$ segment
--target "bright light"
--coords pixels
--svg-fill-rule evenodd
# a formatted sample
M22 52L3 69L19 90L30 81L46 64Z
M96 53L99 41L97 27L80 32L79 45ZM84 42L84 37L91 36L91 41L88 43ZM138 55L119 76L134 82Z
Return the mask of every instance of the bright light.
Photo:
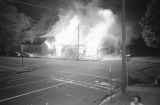
M45 42L46 46L47 44L48 49L53 49L55 44L54 42L47 40Z
M79 28L79 53L82 54L84 55L82 56L87 56L94 57L99 56L99 49L106 46L104 46L105 40L108 40L115 41L114 44L118 42L116 41L119 41L117 37L110 32L111 26L113 31L114 29L113 24L117 23L116 22L116 17L111 10L107 9L99 9L101 8L92 9L90 9L94 7L91 6L86 8L86 14L83 14L80 12L75 11L71 10L68 11L63 14L59 15L60 20L53 26L51 31L46 34L45 36L49 37L48 39L50 39L50 37L53 37L56 39L53 41L46 40L46 42L45 42L48 47L48 49L55 49L56 55L57 56L63 56L64 50L66 46L69 46L74 49L73 50L72 52L76 52L77 47L78 43L78 26Z
M58 44L61 45L59 44L64 45L76 45L77 43L77 28L80 23L80 19L79 21L78 16L75 16L69 20L69 23L61 27L59 27L61 30L59 32L55 33L55 37L56 41L55 44L58 45Z

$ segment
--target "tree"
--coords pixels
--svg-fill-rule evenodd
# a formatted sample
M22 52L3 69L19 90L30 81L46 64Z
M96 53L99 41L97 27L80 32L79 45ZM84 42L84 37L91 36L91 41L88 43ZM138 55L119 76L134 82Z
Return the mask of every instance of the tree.
M160 48L160 11L159 13L160 9L160 1L158 0L150 0L152 1L148 4L146 13L144 17L143 16L140 22L140 24L142 28L142 35L145 42L147 46L156 48Z
M30 23L32 23L32 19L29 17L28 17L23 13L19 13L17 9L15 7L8 5L2 0L0 2L0 53L5 53L13 51L18 51L20 46L21 40L23 39L22 35L25 31L26 30L30 28L32 24Z

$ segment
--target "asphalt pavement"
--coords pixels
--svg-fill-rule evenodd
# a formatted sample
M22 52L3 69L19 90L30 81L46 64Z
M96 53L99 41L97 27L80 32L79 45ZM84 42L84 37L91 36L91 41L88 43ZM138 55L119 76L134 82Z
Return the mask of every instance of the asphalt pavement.
M30 75L14 79L10 80L6 79L6 80L1 81L0 95L0 103L3 105L46 105L44 104L53 105L81 105L96 105L102 101L106 95L109 95L109 92L105 86L101 86L88 82L92 80L90 80L86 81L87 77L85 78L82 77L79 78L72 74L72 76L70 75L71 78L65 79L67 78L61 78L66 74L61 73L61 77L56 77L53 75L45 76L41 76L37 75L37 76ZM77 80L73 79L75 76ZM83 82L82 78L85 80Z
M112 81L112 85L110 84L111 80L110 76L105 67L106 66L104 62L86 62L82 61L78 62L74 61L69 61L46 59L33 58L31 59L25 59L25 63L24 63L26 67L32 67L37 68L37 70L13 75L1 76L0 77L0 105L98 105L107 97L111 95L110 89L113 85L114 87L118 87L118 83ZM20 58L7 58L8 62L3 58L4 61L0 61L1 64L11 66L9 65L15 66L17 67L20 63Z

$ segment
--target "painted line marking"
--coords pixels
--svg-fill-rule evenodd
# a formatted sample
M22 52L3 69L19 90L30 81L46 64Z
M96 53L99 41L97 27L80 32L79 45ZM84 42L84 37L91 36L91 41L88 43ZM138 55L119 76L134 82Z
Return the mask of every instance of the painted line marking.
M12 80L7 81L8 83L11 82L21 80L32 78L37 77L48 77L56 74L52 74L50 75L43 76L39 75L33 75L29 77L23 78L19 78ZM67 73L79 75L85 76L89 76L97 78L97 77L101 78L110 79L102 76L90 75L85 74L75 73L63 71L56 71L54 72Z
M95 87L99 87L107 89L110 89L104 86L101 86L89 83L78 81L70 79L61 78L55 77L48 77L50 78L42 79L37 81L29 82L21 84L11 86L3 88L0 89L0 91L7 89L16 87L25 85L30 84L41 82L46 80L51 79L58 81L61 81L72 84L77 84L82 85L86 87L87 87L91 88L92 85L92 87L93 89L93 85L95 89L99 89ZM87 85L91 85L91 86L85 86ZM84 83L86 85L83 85Z
M25 85L35 83L41 82L46 80L53 79L57 79L57 77L50 77L36 81L29 82L21 84L11 86L3 88L0 89L0 91L7 89L16 87Z
M68 73L73 74L85 76L96 77L108 79L110 79L102 76L91 75L85 74L75 73L63 71L54 71L57 72Z
M2 90L16 87L25 85L35 83L44 81L48 79L57 79L57 77L50 77L56 74L52 74L52 75L41 76L43 77L47 77L49 78L42 79L37 81L29 82L21 84L11 86L3 88L0 89L1 92ZM99 76L91 75L84 74L74 73L62 71L56 71L54 72L67 73L79 75L86 76L90 76L94 78L98 78L97 77L101 78L110 79L108 78ZM34 75L36 76L32 76L30 77L17 79L8 81L9 82L13 81L22 80L35 77L42 77L39 75ZM65 80L74 81L76 80L65 79ZM86 82L80 82L84 84L85 83L86 85ZM87 83L87 84L94 85L94 84ZM77 81L75 82L79 82L81 81ZM103 88L105 87L99 86ZM96 85L95 85L96 87L98 86Z
M91 79L97 78L101 78L111 80L114 82L115 81L116 82L118 80L113 78L111 78L113 79L102 76L91 75L85 74L75 73L63 71L54 71L57 72L66 73L78 75L87 76L94 77ZM103 74L105 75L109 75L111 73L105 73L107 74Z
M89 88L93 87L91 88L99 89L97 87L109 90L111 88L108 86L103 86L90 83L78 81L70 79L60 78L56 78L58 79L53 79L55 80L64 82L72 84L77 84L81 86L84 86ZM90 86L87 86L88 85Z
M20 97L34 93L35 93L46 90L52 88L57 87L68 83L61 83L56 85L55 85L44 88L33 91L26 93L22 94L12 97L0 100L0 103L6 101Z
M92 88L98 90L102 90L98 88L103 88L108 90L111 88L109 87L101 86L89 83L78 81L74 81L76 80L62 78L52 77L53 78L49 78L47 79L51 79L63 82L65 82L57 85L50 86L42 89L41 89L33 91L19 95L12 97L0 100L0 102L8 101L9 100L23 96L34 93L45 90L56 87L62 85L66 84L70 84L77 85L85 87Z

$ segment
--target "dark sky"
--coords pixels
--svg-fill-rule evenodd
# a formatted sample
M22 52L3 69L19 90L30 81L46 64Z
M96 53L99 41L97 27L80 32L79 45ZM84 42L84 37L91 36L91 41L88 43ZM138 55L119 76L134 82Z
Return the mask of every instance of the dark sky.
M32 4L34 5L28 5L15 2L10 2L10 4L16 6L19 12L23 12L24 13L28 16L30 16L34 19L39 20L43 15L45 13L49 11L53 11L57 9L60 4L59 4L58 0L31 0L33 1L29 0L27 1L25 0L15 0L18 1L27 3ZM53 10L43 8L34 6L37 5L38 5L50 8L53 8Z
M128 20L132 21L137 23L144 14L146 9L146 5L149 0L126 0L126 15ZM48 9L32 6L31 5L19 4L14 2L10 2L10 4L16 6L20 12L24 12L26 15L30 16L34 19L38 20L43 16L46 12L53 11ZM59 6L63 6L63 2L61 1L67 1L69 2L74 0L17 0L15 1L19 1L23 2L37 5L41 5L45 7L52 8L54 12L55 11L56 11ZM104 8L110 8L114 10L114 12L119 12L121 9L121 0L102 0L102 5L100 5ZM90 0L82 0L86 2L87 1L92 1Z

